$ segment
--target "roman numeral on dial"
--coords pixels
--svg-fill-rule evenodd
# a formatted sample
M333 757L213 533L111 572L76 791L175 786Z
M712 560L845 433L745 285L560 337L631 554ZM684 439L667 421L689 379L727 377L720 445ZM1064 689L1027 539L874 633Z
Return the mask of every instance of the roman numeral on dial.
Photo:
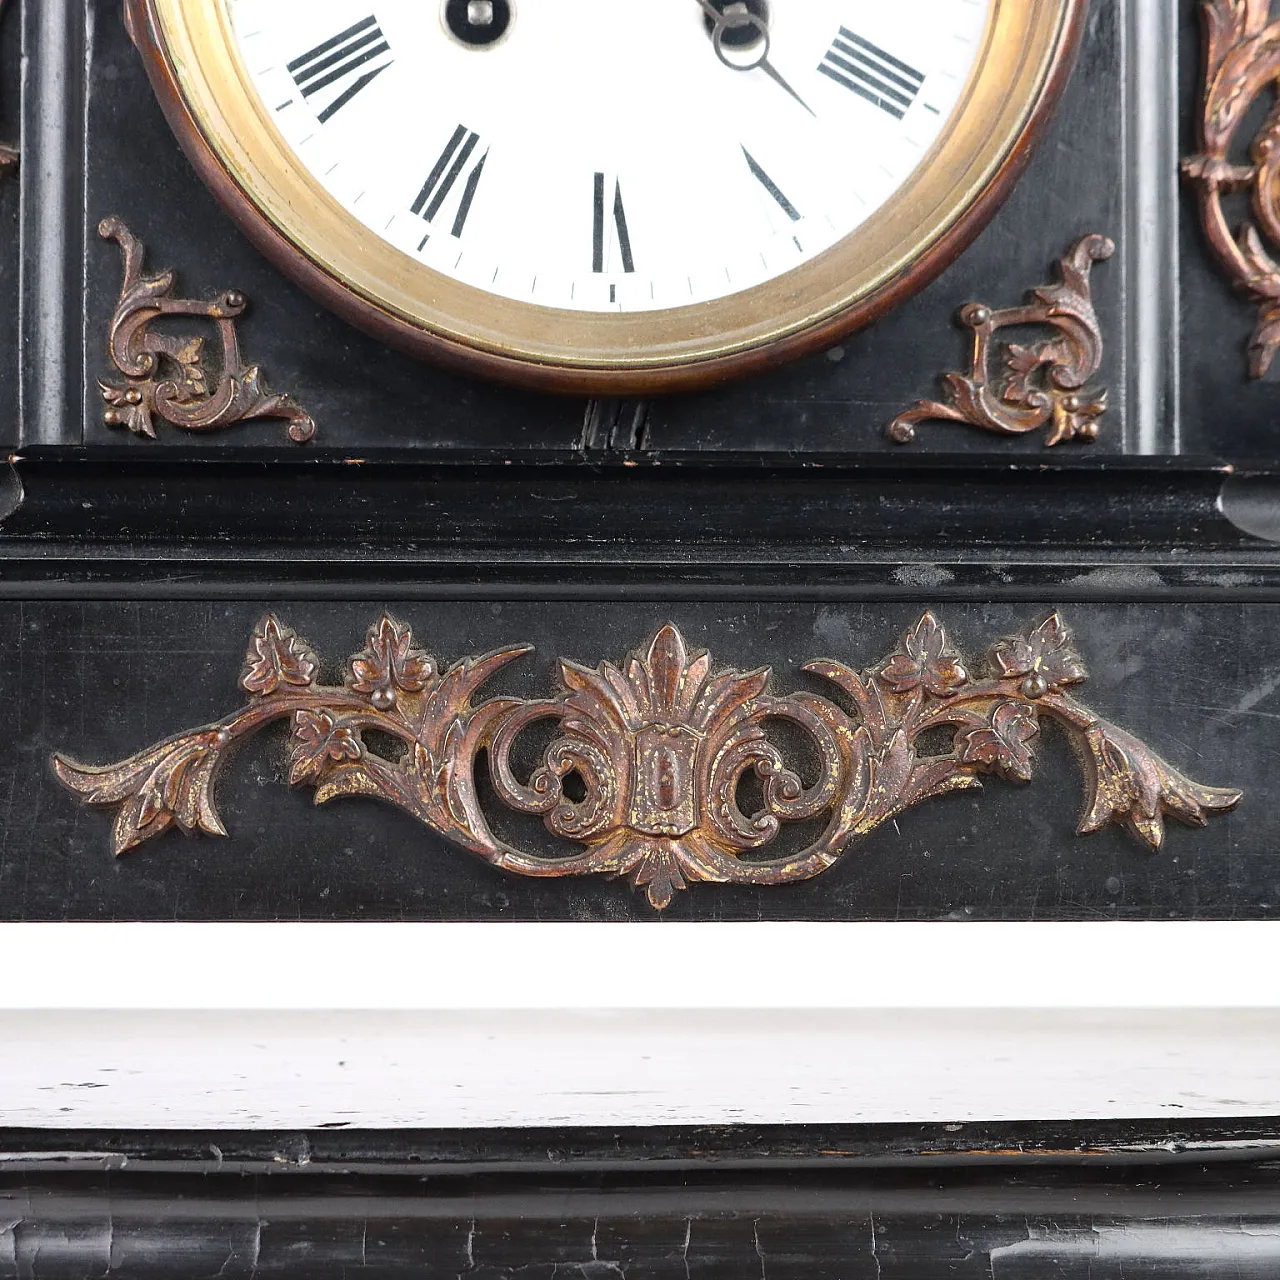
M925 78L922 73L846 28L842 27L818 68L820 72L886 112L900 121L918 96Z
M467 171L450 233L456 238L462 235L481 179L488 154L487 149L467 168L479 146L480 136L463 125L459 125L438 157L412 206L412 212L428 223L432 223L449 198L463 173Z
M619 179L614 181L611 204L608 198L606 175L602 172L595 172L594 179L593 249L593 273L603 273L609 268L612 258L612 249L608 229L611 222L622 268L625 273L634 273L635 269L630 238Z
M370 15L288 63L287 68L304 96L308 98L343 82L347 82L317 115L323 124L372 82L395 59L388 57L390 48L374 16Z

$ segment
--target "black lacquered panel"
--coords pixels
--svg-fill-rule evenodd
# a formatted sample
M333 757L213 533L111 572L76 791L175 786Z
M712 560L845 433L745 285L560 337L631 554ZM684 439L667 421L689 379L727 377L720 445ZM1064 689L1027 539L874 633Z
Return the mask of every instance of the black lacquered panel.
M0 1275L28 1280L197 1275L308 1277L482 1277L486 1280L620 1276L648 1280L758 1275L810 1280L918 1280L943 1275L985 1280L1121 1280L1125 1277L1267 1280L1280 1261L1275 1175L1267 1132L1207 1126L1190 1136L1152 1123L1109 1126L949 1126L946 1131L903 1126L878 1130L740 1132L736 1130L588 1132L568 1143L560 1133L388 1134L67 1134L79 1159L46 1155L54 1135L9 1132L7 1163L23 1168L0 1177ZM1186 1141L1201 1153L1176 1154Z
M676 623L692 652L707 647L717 669L773 666L775 690L837 693L800 667L822 657L869 669L882 660L921 616L922 603L765 603L461 601L438 599L361 602L32 601L8 606L0 626L0 686L12 716L0 766L9 814L0 871L0 908L7 919L654 919L654 909L631 886L599 877L533 881L496 870L386 804L357 797L314 809L309 791L289 789L284 730L267 730L231 760L215 792L231 840L163 834L117 860L110 855L110 815L82 809L52 775L48 755L58 749L87 764L106 764L234 711L246 698L236 684L249 634L268 608L312 643L334 677L384 609L413 627L416 641L443 662L522 642L536 647L494 676L484 693L535 698L554 694L560 655L592 668L644 647L663 623ZM857 842L833 869L805 884L765 888L696 885L675 897L665 916L680 919L1206 919L1275 916L1280 906L1273 856L1280 826L1268 796L1276 737L1271 709L1280 668L1274 604L1064 604L1063 610L1092 678L1070 691L1197 782L1243 789L1240 807L1195 830L1169 820L1163 851L1153 854L1117 825L1083 838L1074 834L1085 796L1080 767L1064 735L1046 723L1029 787L989 778L984 790L927 800ZM1044 605L951 602L936 613L976 671L987 645L1046 616ZM531 851L562 857L578 847L548 836L537 819L509 812L484 784L481 792L499 833ZM814 830L803 822L783 833L792 849Z
M1073 81L1023 182L978 241L925 292L839 348L729 389L642 404L600 404L503 390L396 355L318 308L249 247L196 178L164 121L113 0L65 1L64 21L43 22L34 4L6 17L4 41L12 62L22 33L31 60L22 127L26 143L45 163L20 179L25 193L22 339L34 362L25 372L25 443L123 445L133 451L173 445L169 427L158 447L103 423L97 379L110 374L105 335L121 282L118 250L96 236L101 218L120 215L146 243L150 268L177 270L180 295L206 299L234 287L251 303L240 326L244 355L262 365L273 388L295 394L321 426L313 449L473 450L487 459L513 451L727 451L963 455L993 464L1006 457L1171 453L1264 462L1276 454L1269 437L1269 379L1248 379L1244 351L1257 308L1234 290L1199 228L1193 189L1177 176L1177 159L1194 151L1201 93L1199 0L1153 14L1134 0L1093 0ZM1118 253L1094 270L1093 291L1106 355L1094 383L1107 389L1110 407L1097 444L1043 449L1044 432L1010 440L958 426L926 426L914 446L890 446L882 433L892 417L920 397L938 394L940 373L966 369L967 335L953 320L962 303L1015 306L1031 288L1052 283L1054 262L1079 236L1109 235ZM198 449L283 448L281 426L268 421L183 439Z

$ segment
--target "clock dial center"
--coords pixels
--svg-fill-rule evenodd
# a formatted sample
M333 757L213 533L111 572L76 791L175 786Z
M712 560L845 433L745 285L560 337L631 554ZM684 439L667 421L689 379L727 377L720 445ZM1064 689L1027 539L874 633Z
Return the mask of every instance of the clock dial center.
M708 0L706 7L705 27L709 36L715 37L718 31L720 43L730 49L747 48L760 43L769 20L769 7L766 0Z
M492 47L505 37L513 19L513 6L510 0L444 0L442 12L442 24L449 35L464 46L473 49L486 49Z

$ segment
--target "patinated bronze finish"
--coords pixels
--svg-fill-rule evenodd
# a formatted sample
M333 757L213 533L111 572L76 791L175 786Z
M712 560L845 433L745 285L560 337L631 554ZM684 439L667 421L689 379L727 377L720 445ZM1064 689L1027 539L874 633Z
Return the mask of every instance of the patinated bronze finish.
M1092 298L1090 275L1093 264L1111 258L1116 246L1108 237L1096 234L1081 238L1059 262L1060 282L1034 289L1023 306L996 311L978 302L963 307L957 320L975 333L969 375L950 372L941 376L946 400L921 400L894 419L887 432L899 444L914 441L918 424L931 420L953 421L1003 435L1022 435L1048 427L1044 443L1049 447L1071 439L1093 442L1107 406L1107 391L1086 386L1099 370L1103 354L1103 340ZM1001 329L1027 325L1049 326L1058 332L1043 342L1024 345L1008 342L999 349L1000 373L993 373L994 337Z
M98 383L107 407L103 417L109 425L127 427L131 432L154 439L156 417L186 431L209 432L252 419L277 418L288 420L288 437L301 444L315 435L315 422L291 396L271 393L265 386L261 368L241 361L235 323L246 307L245 296L230 290L209 303L172 297L176 281L172 271L143 275L144 246L119 218L109 217L98 226L101 237L118 242L124 257L124 276L121 295L110 324L109 353L114 366L126 379L125 384ZM204 338L157 333L152 323L167 317L192 317L214 321L221 344L221 369L216 375L206 366Z
M1201 0L1205 45L1204 97L1198 112L1200 151L1183 161L1183 174L1196 184L1203 226L1214 253L1235 282L1256 301L1259 319L1247 349L1249 376L1259 378L1269 370L1280 342L1280 266L1267 248L1280 251L1280 96L1275 92L1280 75L1280 21L1269 22L1270 0ZM1254 104L1269 90L1274 102L1248 145L1249 164L1234 163L1232 156L1241 129L1253 115ZM1222 198L1236 194L1248 196L1252 215L1233 233Z
M395 803L444 837L503 869L524 876L557 877L602 873L629 877L659 910L694 881L774 886L814 878L879 825L927 798L978 786L980 773L1026 782L1032 777L1034 743L1044 717L1060 724L1080 747L1088 802L1078 828L1083 834L1117 822L1153 849L1160 848L1166 815L1195 826L1240 801L1240 791L1194 784L1128 733L1096 716L1066 692L1087 678L1071 634L1059 613L989 650L986 674L971 673L933 613L925 613L886 660L861 672L832 659L804 667L840 689L844 704L810 693L771 694L771 669L716 670L707 651L690 652L676 627L667 625L621 666L559 662L559 694L544 700L497 698L472 705L481 686L530 647L513 646L443 667L415 645L408 627L385 615L374 624L340 687L316 684L319 660L304 640L269 614L253 634L240 682L249 703L222 721L172 737L118 764L95 769L55 755L56 775L87 803L116 808L112 848L120 854L175 825L186 831L226 835L213 803L212 787L232 745L276 719L292 722L290 782L315 788L317 803L359 794ZM478 801L475 761L483 749L498 797L514 810L540 816L550 833L586 848L559 858L521 852L495 835ZM555 721L559 731L526 780L516 776L511 749L522 732L537 721ZM824 818L825 830L803 851L771 859L761 856L788 823ZM812 744L806 779L765 731L788 722ZM398 739L404 748L394 761L374 752L362 735L371 729ZM758 808L743 812L743 783L753 774L759 786ZM941 729L950 747L933 754L925 746Z
M20 152L16 146L0 143L0 176L14 172L19 164ZM5 0L0 0L0 22L4 19L5 12L8 7Z

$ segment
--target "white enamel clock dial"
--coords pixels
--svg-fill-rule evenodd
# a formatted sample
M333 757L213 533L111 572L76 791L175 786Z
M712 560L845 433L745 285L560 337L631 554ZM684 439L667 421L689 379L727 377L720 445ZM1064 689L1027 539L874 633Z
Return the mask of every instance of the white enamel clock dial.
M1007 194L1070 71L1087 0L125 0L127 18L171 122L205 180L264 252L336 311L383 339L472 372L550 389L605 394L647 393L710 383L833 343L924 285L963 248Z
M512 300L585 311L655 311L722 298L784 275L851 234L909 178L951 118L980 53L994 0L780 0L704 7L702 0L533 0L448 6L437 0L236 0L231 9L235 38L255 91L302 167L372 235L450 278Z

